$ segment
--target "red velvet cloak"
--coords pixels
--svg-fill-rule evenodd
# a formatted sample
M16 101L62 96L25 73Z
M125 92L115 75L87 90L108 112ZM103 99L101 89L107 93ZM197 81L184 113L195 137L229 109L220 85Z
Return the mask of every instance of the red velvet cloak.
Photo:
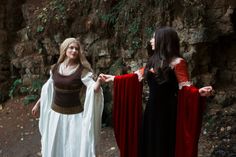
M141 125L142 109L142 83L139 82L136 74L127 74L120 76L116 76L114 82L114 96L113 117L113 121L115 136L120 152L120 157L138 157L138 142L140 129ZM177 122L176 125L176 153L175 157L197 157L198 145L198 141L200 133L201 127L202 115L204 107L204 101L200 96L197 88L192 86L188 87L184 87L179 91L178 96Z

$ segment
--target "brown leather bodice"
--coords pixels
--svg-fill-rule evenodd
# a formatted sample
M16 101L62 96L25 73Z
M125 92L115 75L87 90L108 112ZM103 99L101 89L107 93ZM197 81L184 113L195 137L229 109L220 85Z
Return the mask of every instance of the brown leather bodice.
M63 75L59 73L59 64L57 64L53 67L52 72L52 77L54 84L54 92L53 103L51 107L54 111L65 114L72 114L79 113L83 111L83 107L82 107L79 94L80 94L80 90L82 89L83 84L81 80L81 76L83 68L81 65L74 73L73 73L67 76Z

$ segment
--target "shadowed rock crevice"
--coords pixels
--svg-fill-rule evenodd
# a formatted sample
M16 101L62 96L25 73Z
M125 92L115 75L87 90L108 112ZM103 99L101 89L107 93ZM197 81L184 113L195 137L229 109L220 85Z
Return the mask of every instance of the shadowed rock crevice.
M0 14L1 19L0 20L0 37L1 35L0 44L0 95L1 99L0 102L7 99L8 97L8 93L12 80L12 76L14 73L11 63L11 59L13 54L13 50L12 46L16 40L16 31L25 27L26 25L23 18L22 14L21 5L26 1L10 0L2 0L0 4L1 9Z

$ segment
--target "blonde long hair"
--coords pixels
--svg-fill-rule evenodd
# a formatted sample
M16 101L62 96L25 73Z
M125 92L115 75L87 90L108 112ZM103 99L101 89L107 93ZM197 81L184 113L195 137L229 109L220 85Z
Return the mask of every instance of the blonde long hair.
M70 44L75 43L78 45L79 49L79 57L78 64L80 64L85 68L92 72L93 72L93 71L90 64L86 58L83 51L82 45L81 45L79 40L75 38L66 38L62 43L60 46L60 55L57 63L62 63L66 58L66 51Z

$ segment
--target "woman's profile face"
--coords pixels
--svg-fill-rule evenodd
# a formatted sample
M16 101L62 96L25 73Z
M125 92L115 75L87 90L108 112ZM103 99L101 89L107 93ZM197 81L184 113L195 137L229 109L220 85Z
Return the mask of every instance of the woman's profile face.
M79 47L77 43L71 43L66 50L66 57L69 59L73 60L78 59L79 55Z
M153 51L154 49L155 51L155 33L151 39L150 38L150 43Z

